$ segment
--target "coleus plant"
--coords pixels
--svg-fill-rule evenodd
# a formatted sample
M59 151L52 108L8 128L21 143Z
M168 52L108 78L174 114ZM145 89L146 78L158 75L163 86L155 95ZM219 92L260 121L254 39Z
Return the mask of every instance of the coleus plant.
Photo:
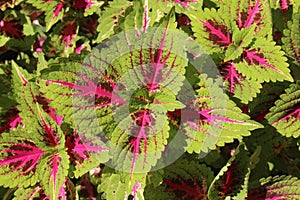
M224 0L183 1L121 0L110 1L84 0L15 0L0 2L0 63L0 101L0 195L1 199L198 199L300 199L300 158L299 154L300 110L300 66L299 5L298 1L272 0L248 0L244 1Z

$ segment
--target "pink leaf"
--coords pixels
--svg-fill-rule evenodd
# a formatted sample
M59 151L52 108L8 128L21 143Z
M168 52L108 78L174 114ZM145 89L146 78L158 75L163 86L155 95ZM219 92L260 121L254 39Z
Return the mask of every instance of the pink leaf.
M255 49L249 50L245 49L243 54L244 56L244 60L250 65L261 65L263 67L268 67L280 73L282 72L276 68L272 65L268 63L266 58L264 58L264 54L259 52L259 50Z
M261 8L259 7L260 3L260 0L257 0L256 4L255 5L252 9L249 9L247 18L243 26L243 28L251 26L254 22L256 15L260 12ZM258 21L255 22L258 23ZM250 8L250 5L249 6Z
M2 133L10 129L11 130L15 129L20 123L21 125L22 119L19 115L19 112L15 107L10 109L4 114L3 119L6 119L0 128L0 133Z
M107 148L106 148L98 146L93 146L91 141L89 142L81 143L81 141L80 137L77 137L75 140L75 145L73 149L73 152L78 155L82 158L85 159L89 159L89 153L94 152L105 151L109 149Z
M65 4L64 2L59 2L58 5L57 5L55 10L53 14L52 21L54 21L57 16L58 16L62 9Z
M226 47L230 45L232 43L230 34L227 27L225 25L221 25L211 20L205 21L200 20L200 21L204 26L206 28L206 32L210 33L209 34L209 38L208 39L212 41L222 47Z
M221 72L224 77L224 82L227 81L229 82L229 89L230 93L233 93L234 91L235 85L237 84L241 85L241 80L240 80L238 72L236 71L236 67L235 67L233 62L229 62L231 63L226 63L224 67L221 70Z
M9 149L3 150L1 150L1 154L7 154L5 158L2 160L0 160L0 166L5 165L9 165L14 167L11 171L15 171L22 168L22 173L24 174L30 171L35 169L35 167L43 154L44 154L44 151L35 146L33 143L29 142L22 144L15 143L17 144L7 143L6 144Z

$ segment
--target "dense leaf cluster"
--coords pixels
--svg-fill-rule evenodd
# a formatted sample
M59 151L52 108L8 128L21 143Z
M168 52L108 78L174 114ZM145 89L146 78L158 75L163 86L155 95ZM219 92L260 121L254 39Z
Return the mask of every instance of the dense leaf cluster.
M12 0L0 2L0 183L0 199L8 200L39 199L189 199L242 199L257 200L300 199L300 26L299 1L293 0L117 0L110 1L90 0Z

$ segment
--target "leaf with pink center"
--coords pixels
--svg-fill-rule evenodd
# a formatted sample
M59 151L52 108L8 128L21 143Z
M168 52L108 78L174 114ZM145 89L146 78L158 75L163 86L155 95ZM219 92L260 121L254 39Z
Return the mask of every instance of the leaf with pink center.
M65 179L68 173L69 163L69 158L65 150L63 149L57 150L53 149L53 150L44 155L42 159L37 166L40 170L37 172L42 186L45 192L45 194L49 195L50 200L51 199L57 199L60 193L61 187L64 185Z
M183 130L187 137L188 144L186 149L189 153L196 152L198 153L202 151L206 152L210 149L214 149L218 146L223 146L227 143L231 142L235 139L241 140L243 136L250 135L250 131L261 127L261 125L256 122L249 119L249 116L243 114L241 110L225 95L217 82L212 81L212 79L206 79L205 76L200 76L200 89L197 90L197 96L193 99L194 105L193 107L182 109L181 112L186 116L182 121L183 125Z
M216 52L221 53L225 51L232 42L232 33L228 25L221 16L217 13L215 9L205 9L204 12L191 11L188 15L191 20L192 29L195 33L196 40L203 46L208 53L214 53Z
M24 137L18 136L25 133L21 132L23 131L17 130L12 133L13 134L5 135L8 133L2 133L3 137L0 143L0 170L1 178L0 185L5 185L13 187L17 185L25 185L25 186L31 182L36 182L37 180L35 173L37 169L37 165L40 161L42 157L46 152L39 147L38 147L33 140L22 138ZM6 180L14 180L8 182Z
M56 112L59 115L65 114L64 119L68 122L72 122L74 118L73 113L71 110L72 107L80 112L88 112L88 110L92 111L97 109L111 105L112 91L114 84L111 78L106 75L98 69L91 65L86 64L79 60L72 61L66 60L60 60L60 66L55 64L51 70L44 70L43 75L45 77L45 81L43 82L42 91L45 92L45 96L50 100L50 106L55 106ZM87 73L95 73L93 74L77 74L81 66L85 66L91 71ZM119 99L121 104L123 99Z
M112 134L111 140L112 144L116 145L113 155L112 165L119 169L130 173L130 174L142 172L149 171L151 167L155 165L157 161L161 156L167 144L167 140L169 136L169 127L165 117L159 116L155 116L155 114L145 110L143 111L135 111L135 113L130 114L132 115L137 114L131 119L127 119L127 127L121 123L119 125Z
M58 64L42 72L43 80L41 84L42 92L45 93L46 98L51 100L50 106L56 104L57 113L67 113L64 119L70 122L74 119L79 136L85 133L88 138L96 137L95 133L103 134L115 149L113 163L131 173L138 171L149 170L161 156L167 143L169 129L166 114L168 110L184 107L176 99L176 95L180 89L184 78L185 68L187 64L186 53L182 47L185 41L173 32L169 31L170 19L175 19L173 9L168 16L160 23L162 28L154 29L147 29L147 33L142 31L137 34L136 29L119 35L107 42L107 47L96 48L84 61L78 60L74 62L67 60L60 60ZM139 164L146 160L145 166ZM165 92L171 90L171 95ZM169 103L168 99L173 99Z
M237 71L242 74L246 77L250 79L254 79L258 81L258 82L281 81L285 80L292 81L293 79L290 74L290 71L288 67L287 60L284 56L284 52L280 50L280 46L275 46L275 42L271 42L264 38L257 38L252 46L243 50L242 59L241 61L235 64Z
M222 65L220 71L221 75L225 78L223 78L223 83L226 87L229 92L230 93L235 97L239 98L240 99L242 103L246 103L250 101L260 92L261 84L255 80L251 79L249 79L238 72L237 71L234 62L227 62Z
M285 93L281 95L279 100L276 101L274 106L270 109L270 113L267 114L265 118L267 119L270 124L276 128L279 133L288 137L292 136L296 138L299 137L299 133L300 127L299 123L300 117L300 87L299 80L296 84L291 84L289 88L286 89Z
M236 23L239 29L246 28L246 27L255 26L254 32L253 32L256 37L260 37L271 36L272 27L271 20L271 11L269 7L269 1L263 0L250 0L244 1L240 0L242 1L232 1L232 3L236 5L232 7L231 13L235 13L233 14L238 17L237 18Z

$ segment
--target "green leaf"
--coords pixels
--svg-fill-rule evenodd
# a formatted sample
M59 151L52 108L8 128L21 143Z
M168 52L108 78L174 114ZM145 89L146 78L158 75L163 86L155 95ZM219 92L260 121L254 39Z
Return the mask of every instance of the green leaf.
M3 35L1 35L0 38L0 46L4 46L6 43L10 38Z
M163 179L161 183L157 186L153 184L149 183L145 189L145 199L159 199L163 200L172 199L207 199L208 186L212 183L213 177L213 173L210 168L203 164L199 164L198 162L185 159L179 159L179 160L163 169ZM152 176L158 172L154 172Z
M132 3L126 0L117 0L109 3L109 6L105 8L105 10L100 13L100 17L98 21L99 23L97 30L99 34L95 42L99 43L110 36L114 33L113 29L118 23L118 19L122 16L123 16L126 9L132 5Z
M280 46L275 46L275 42L272 42L264 38L257 38L252 46L244 50L241 62L236 63L237 70L245 76L249 78L254 79L260 82L267 81L265 82L274 81L272 82L279 81L287 80L289 81L293 81L292 77L289 70L287 60L284 56L284 52L281 50Z
M283 46L284 51L288 54L287 55L293 59L299 64L300 60L300 41L299 36L300 32L299 28L300 18L300 13L295 12L292 16L292 20L287 22L287 29L284 30L283 33L282 41L284 45Z
M237 200L242 199L246 199L247 195L248 185L248 181L250 174L250 159L247 151L244 144L240 144L236 149L233 156L229 159L228 163L223 167L213 181L209 188L208 195L209 199L213 200L214 199L226 199L230 197L229 199L235 199Z
M41 183L42 187L47 195L49 195L50 199L52 200L56 200L58 197L60 188L62 187L66 177L68 174L69 162L69 158L64 148L60 150L56 150L48 151L44 156L37 166L39 179Z
M235 139L241 140L243 136L247 136L250 135L250 131L261 127L261 125L254 121L250 120L248 115L242 113L240 109L225 95L220 87L218 82L213 82L212 79L206 78L202 76L199 84L200 88L197 92L196 107L190 111L186 110L188 116L185 122L184 121L185 133L188 137L188 142L187 151L190 153L194 152L198 153L201 151L206 152L210 149L214 149L218 146L223 146L227 143L231 142Z
M299 125L300 113L300 83L298 80L296 84L291 84L289 88L286 89L284 94L281 95L279 100L276 101L274 106L270 109L270 111L266 116L266 118L271 125L275 127L278 131L280 133L285 136L289 137L292 136L295 138L299 137L300 123Z
M116 200L123 199L127 199L129 195L131 195L136 199L143 199L143 192L145 185L146 178L146 174L133 174L133 176L127 173L117 172L116 173L111 171L112 170L105 170L102 176L101 180L101 184L99 184L97 189L99 193L103 193L101 196L102 198ZM140 187L136 188L134 188L138 185Z
M268 199L299 199L300 197L300 193L299 189L300 183L299 179L296 177L283 175L281 176L277 176L265 178L260 180L261 184L261 186L250 191L249 194L249 198L255 199L259 198Z

